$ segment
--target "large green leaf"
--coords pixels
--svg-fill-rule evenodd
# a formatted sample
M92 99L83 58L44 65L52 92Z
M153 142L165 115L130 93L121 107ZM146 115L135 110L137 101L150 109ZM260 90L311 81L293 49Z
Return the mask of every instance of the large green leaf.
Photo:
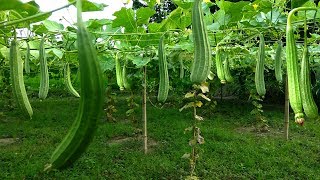
M107 55L103 54L98 54L98 58L100 63L100 66L103 72L107 71L108 70L113 70L115 66L115 62L112 56Z
M144 57L136 56L128 55L127 58L131 60L132 60L133 64L134 64L138 67L136 68L140 68L144 66L150 62L151 58L149 57Z
M311 0L291 0L291 8L293 9L299 7L303 5L309 1Z
M142 7L144 8L139 8L137 11L136 15L137 25L140 26L145 25L143 24L148 24L149 22L150 17L155 14L155 10L152 9L148 7Z
M14 10L20 13L25 12L27 16L33 15L39 12L39 6L33 1L29 1L31 2L24 3L18 0L0 0L0 5L1 3L0 10L0 11L7 10Z
M59 58L60 59L62 59L64 54L62 50L61 52L61 50L56 48L51 48L53 49L50 49L48 53L49 53Z
M44 20L42 23L46 28L48 31L55 32L60 31L64 29L64 26L61 24L54 21L48 20Z
M183 0L171 0L180 7L184 9L191 9L192 5L192 2L187 1Z
M123 7L118 11L113 14L116 18L113 20L112 27L123 27L125 28L125 32L137 32L137 26L136 22L134 18L134 13L132 9L127 9Z
M245 6L249 4L249 2L244 2L242 1L234 3L233 2L225 1L221 1L217 2L217 4L219 7L221 9L214 14L214 20L216 21L214 22L219 22L220 25L230 25L230 26L234 25L241 20L243 16L243 12L242 10ZM216 13L220 13L217 15L215 15Z
M101 29L103 26L108 25L112 23L112 21L107 19L93 19L91 20L90 20L86 22L87 26L87 27L89 30L93 29L98 30L96 29Z
M150 32L164 32L171 29L184 29L190 25L191 23L191 13L189 10L185 10L179 7L178 8L171 12L167 18L165 19L160 23L153 23L148 26Z
M91 2L87 0L83 0L82 3L82 12L98 11L103 11L104 9L107 5L102 3L98 4L100 3ZM70 2L68 3L74 2L74 0L67 0Z

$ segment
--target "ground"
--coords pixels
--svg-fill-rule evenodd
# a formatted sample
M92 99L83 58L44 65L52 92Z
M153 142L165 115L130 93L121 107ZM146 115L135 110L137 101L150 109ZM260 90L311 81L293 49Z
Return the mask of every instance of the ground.
M34 119L27 120L20 117L19 112L14 106L10 106L7 101L0 101L0 164L1 170L0 179L140 179L183 179L189 175L189 164L188 160L181 158L185 153L190 153L191 149L188 142L191 137L191 133L184 133L184 130L192 124L192 109L187 109L179 113L180 104L166 104L160 109L148 103L147 115L148 121L149 153L145 155L143 151L142 128L142 122L138 121L137 125L132 124L129 118L124 115L127 108L125 100L119 99L116 105L117 111L114 115L116 122L110 122L106 121L105 115L101 117L95 138L83 156L70 168L48 173L43 172L44 165L48 162L49 158L68 130L76 116L79 99L68 97L50 97L43 101L34 98L30 101L34 110ZM283 131L283 105L264 105L264 116L268 119L269 131L263 132L256 131L256 119L249 113L253 108L250 103L228 100L218 101L218 104L214 110L203 109L198 112L206 119L200 125L202 135L205 139L205 143L201 146L201 151L196 167L196 175L202 179L320 179L320 130L319 121L308 119L303 127L294 124L291 113L290 130L290 139L285 141ZM141 111L136 112L136 118L141 119Z

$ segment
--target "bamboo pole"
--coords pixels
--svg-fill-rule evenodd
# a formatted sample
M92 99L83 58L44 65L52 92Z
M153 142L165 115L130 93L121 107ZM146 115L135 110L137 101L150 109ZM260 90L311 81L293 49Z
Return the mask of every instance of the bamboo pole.
M143 71L144 71L143 84L143 104L142 108L143 108L142 110L143 114L142 119L144 123L143 127L144 135L143 134L144 140L144 153L146 154L148 151L148 146L147 148L148 143L147 130L147 118L146 105L147 93L146 88L147 90L147 84L146 86L147 81L146 80L147 72L146 72L147 70L146 66L144 66Z
M288 88L288 78L286 75L285 90L285 103L284 118L284 135L286 136L284 136L287 141L289 138L289 103Z

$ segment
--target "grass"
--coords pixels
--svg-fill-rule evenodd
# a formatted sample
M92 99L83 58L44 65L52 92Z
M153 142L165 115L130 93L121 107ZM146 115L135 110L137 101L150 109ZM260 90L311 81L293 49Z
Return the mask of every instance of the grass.
M126 107L124 100L119 100L116 106L118 110L115 114L117 122L113 123L106 122L104 117L100 118L95 138L84 155L70 168L63 170L46 173L42 171L51 154L67 132L76 116L79 100L74 98L55 98L47 99L41 102L37 99L32 99L31 103L34 109L34 116L32 120L25 120L20 117L16 109L13 110L6 106L4 101L0 101L0 137L7 137L16 138L16 142L5 146L0 146L0 179L133 179L183 179L188 175L189 165L187 160L180 157L185 153L191 152L187 141L192 137L189 133L184 134L184 129L190 126L192 122L192 114L190 109L179 112L180 107L169 104L160 109L148 104L148 134L152 145L148 154L143 153L141 134L130 122L125 115ZM201 145L202 150L196 168L197 177L204 179L320 179L320 129L319 122L310 120L302 127L295 125L291 120L290 129L290 141L283 140L282 128L283 108L278 105L274 106L266 105L264 109L271 130L265 134L252 131L256 119L250 115L251 104L229 101L218 102L216 109L212 111L204 110L202 115L207 119L200 126L206 144ZM136 113L138 119L141 112Z

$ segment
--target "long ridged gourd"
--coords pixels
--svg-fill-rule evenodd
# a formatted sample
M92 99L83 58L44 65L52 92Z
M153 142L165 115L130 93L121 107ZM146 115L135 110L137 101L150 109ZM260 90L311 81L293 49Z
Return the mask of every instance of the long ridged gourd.
M309 54L308 49L306 46L303 51L303 55L301 63L300 80L301 94L302 98L303 110L307 117L314 119L318 117L318 108L313 98L311 87L310 73L309 58Z
M181 52L178 56L180 67L180 71L179 78L182 79L184 78L184 73L185 75L184 70L184 65L183 60L180 56Z
M279 40L278 43L276 50L275 57L275 75L276 79L278 82L282 82L282 60L281 56L282 52L283 44L281 40Z
M230 83L234 81L234 79L231 74L230 69L230 65L228 55L226 55L223 66L224 72L225 73L225 77L226 81Z
M115 60L116 77L117 84L119 87L122 92L124 89L123 79L121 65L119 58L119 53L116 53Z
M131 84L128 79L127 71L128 59L126 59L122 69L123 85L125 89L130 90L131 90Z
M223 66L222 54L222 50L218 44L216 47L215 63L216 62L217 75L220 80L221 84L225 84L226 83L225 74Z
M80 78L81 94L79 108L77 114L77 116L68 133L53 153L49 162L45 167L45 171L50 171L48 170L67 167L77 160L86 149L93 138L94 133L97 127L97 122L100 117L104 100L103 90L102 75L95 50L87 30L82 20L81 13L81 0L77 0L77 38L78 54L80 73Z
M71 80L71 76L70 78L71 74L69 64L70 63L66 63L64 67L64 82L67 88L70 93L77 97L80 97L79 93L76 91L72 85Z
M258 94L263 97L266 93L265 84L264 76L264 72L265 54L265 43L263 34L260 34L259 37L260 40L259 45L258 55L256 67L255 76L255 83L256 89Z
M165 102L168 96L169 88L169 80L167 63L165 49L164 40L164 36L163 36L160 38L158 50L159 64L159 86L157 99L161 102Z
M286 59L287 65L288 87L290 105L293 110L295 114L295 122L299 124L303 125L304 121L303 107L302 103L299 78L298 71L298 59L296 43L294 38L294 34L292 22L292 18L295 12L299 11L300 10L317 10L317 8L307 7L300 7L294 9L289 12L287 20L286 33Z
M192 11L192 31L194 47L194 60L192 64L190 78L191 82L196 83L201 83L205 81L208 76L210 72L211 66L211 50L209 42L208 35L205 23L203 17L204 15L202 10L202 6L201 4L202 0L195 0L193 4Z
M31 119L33 114L33 111L28 98L27 95L24 82L23 75L23 62L20 55L17 45L16 39L13 39L11 43L10 50L10 54L9 58L11 82L12 83L13 93L18 106L22 112L22 115Z
M47 62L45 51L45 47L44 44L45 40L45 36L42 37L40 44L39 53L40 71L40 80L39 97L40 99L44 99L47 97L49 89L49 78Z
M28 42L26 42L27 47L26 50L25 63L24 61L25 68L25 72L28 74L30 74L30 62L29 64L30 58L30 46Z

